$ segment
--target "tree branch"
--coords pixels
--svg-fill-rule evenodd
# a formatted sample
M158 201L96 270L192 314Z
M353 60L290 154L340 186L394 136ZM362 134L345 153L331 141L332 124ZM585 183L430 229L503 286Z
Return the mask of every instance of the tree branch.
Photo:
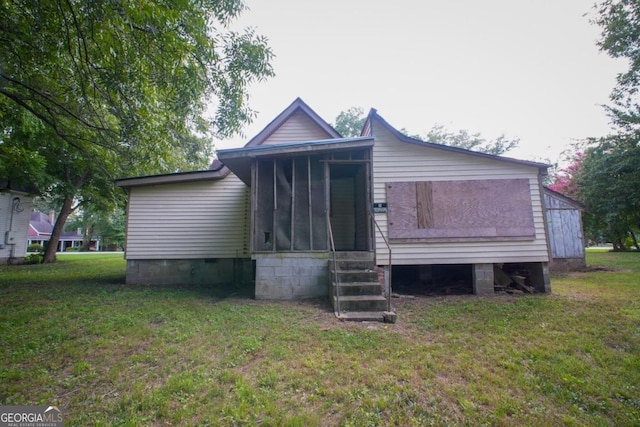
M49 102L53 106L60 110L70 117L79 122L84 126L88 128L102 132L106 132L116 134L116 132L110 128L96 125L81 117L64 106L48 95L35 88L20 81L0 73L0 78L24 88L29 92ZM1 92L8 96L9 92L2 90ZM18 98L15 94L12 98L13 100ZM33 99L34 101L38 101L37 99Z

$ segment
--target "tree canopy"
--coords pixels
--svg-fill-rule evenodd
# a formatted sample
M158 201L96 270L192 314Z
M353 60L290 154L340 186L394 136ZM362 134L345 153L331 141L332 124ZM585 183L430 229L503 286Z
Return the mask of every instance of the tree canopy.
M363 108L358 107L351 107L345 111L341 111L336 118L334 126L335 130L344 137L352 137L359 136L360 134L366 119Z
M636 234L640 228L640 149L637 138L629 138L624 134L600 139L595 143L587 147L575 176L578 199L586 206L585 224L586 232L594 239L601 237L612 243L615 250L624 250L633 245L639 249Z
M606 107L616 125L623 131L631 131L638 132L640 128L640 105L638 101L638 90L640 86L640 5L637 0L606 0L594 6L595 10L595 18L591 20L601 28L601 36L597 44L601 50L614 58L626 59L628 63L628 70L617 75L617 83L610 96L614 106Z
M169 1L151 0L132 2L125 0L7 0L0 3L0 115L0 176L35 183L42 192L59 201L60 210L52 242L61 231L67 217L79 203L113 205L118 196L112 179L124 175L164 173L203 167L209 160L212 138L230 136L255 114L248 106L248 85L272 75L271 52L266 40L249 29L239 32L229 30L229 23L246 8L241 0L173 0ZM45 260L53 260L53 254L47 249Z
M504 134L494 139L488 140L483 137L479 132L473 133L463 129L456 131L450 131L446 129L441 125L435 125L426 135L423 139L429 142L437 143L495 155L501 155L518 146L519 142L519 138L508 139Z
M601 50L614 58L628 59L629 68L617 76L617 83L610 96L613 105L605 106L615 128L611 135L600 138L590 138L577 146L570 165L556 177L556 189L582 202L585 206L584 224L587 237L594 240L605 240L612 243L615 250L625 250L632 245L639 249L637 234L640 230L640 104L637 99L640 86L640 4L635 0L606 0L594 5L595 17L591 20L602 29L600 39L597 43Z

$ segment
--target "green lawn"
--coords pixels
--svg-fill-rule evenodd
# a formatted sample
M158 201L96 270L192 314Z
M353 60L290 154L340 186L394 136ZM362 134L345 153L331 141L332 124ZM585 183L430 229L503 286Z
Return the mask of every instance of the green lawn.
M396 324L337 322L326 301L268 302L230 297L211 289L180 289L125 286L122 255L62 255L56 265L0 267L0 405L57 405L65 407L67 425L330 425L359 426L398 425L534 425L640 425L640 253L589 252L591 271L552 278L553 295L477 297L438 297L392 300L399 316Z

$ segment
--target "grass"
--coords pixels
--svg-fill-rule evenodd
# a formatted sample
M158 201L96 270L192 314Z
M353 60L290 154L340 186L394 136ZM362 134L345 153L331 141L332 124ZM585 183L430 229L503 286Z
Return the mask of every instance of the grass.
M199 288L125 287L122 255L61 256L58 264L0 268L0 405L56 404L66 408L66 425L331 425L354 426L401 425L604 425L631 426L640 424L640 253L588 252L590 271L553 277L553 295L479 298L471 296L393 300L399 322L392 325L373 323L338 323L325 301L272 302L226 297L214 289Z

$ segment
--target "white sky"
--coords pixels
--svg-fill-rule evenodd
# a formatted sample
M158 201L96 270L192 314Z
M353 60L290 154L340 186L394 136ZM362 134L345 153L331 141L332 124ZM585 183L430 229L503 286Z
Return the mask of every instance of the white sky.
M615 75L625 69L625 63L611 59L595 47L600 29L588 22L593 0L394 0L335 0L313 1L289 0L246 0L249 8L234 25L254 27L258 33L266 36L276 56L273 62L276 77L250 87L250 106L259 112L253 124L245 127L245 136L215 143L218 148L239 147L256 134L298 96L331 124L340 112L352 106L361 107L367 112L371 106L395 128L406 128L410 133L425 134L434 124L442 124L449 130L465 129L482 133L485 138L494 138L502 134L521 139L520 148L506 155L529 160L558 160L560 152L576 139L607 134L610 128L602 104L608 103L608 96L615 83Z

